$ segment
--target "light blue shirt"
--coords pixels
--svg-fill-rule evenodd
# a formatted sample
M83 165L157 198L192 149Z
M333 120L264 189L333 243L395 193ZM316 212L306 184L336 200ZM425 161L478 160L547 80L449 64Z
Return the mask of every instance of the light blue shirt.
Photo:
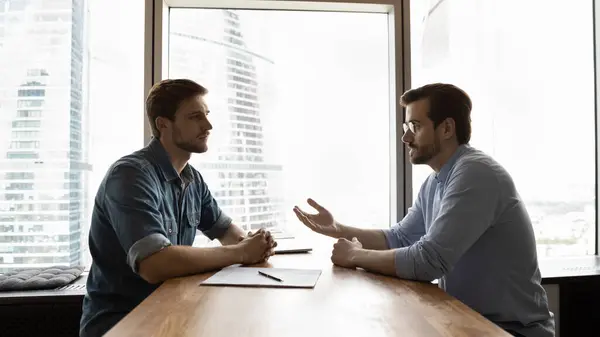
M423 281L439 280L439 286L450 294L504 329L513 331L528 337L541 337L554 336L554 319L548 308L547 294L541 284L541 276L538 265L535 238L530 218L511 177L505 169L488 155L467 145L462 145L438 173L431 174L424 183L414 204L401 222L384 231L389 249L395 249L395 261L397 277Z

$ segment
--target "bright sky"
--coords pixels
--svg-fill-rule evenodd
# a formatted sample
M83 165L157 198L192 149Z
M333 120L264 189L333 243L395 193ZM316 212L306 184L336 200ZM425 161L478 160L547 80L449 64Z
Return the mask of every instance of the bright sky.
M411 1L412 39L412 78L415 86L431 82L449 82L460 86L470 94L473 101L473 135L471 144L491 154L505 166L513 176L523 197L529 200L550 200L561 201L578 200L592 202L594 198L595 169L593 51L592 1L571 1L567 7L560 0L512 0L475 2L468 0L444 1L422 24L427 8L426 1ZM415 182L421 182L430 170L421 166L416 169Z

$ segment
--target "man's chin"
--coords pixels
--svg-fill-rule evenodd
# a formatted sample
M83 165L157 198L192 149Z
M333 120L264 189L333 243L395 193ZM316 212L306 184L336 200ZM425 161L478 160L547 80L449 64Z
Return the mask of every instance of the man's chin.
M409 156L409 162L410 160L411 164L416 165L426 164L430 159L430 158L423 156L411 156L413 155Z
M192 153L202 153L207 152L208 148L209 147L205 144L201 145L195 144L188 144L184 145L179 145L179 148L185 151Z
M192 153L204 153L208 151L208 147L206 146L198 146L194 148L192 152L191 150Z

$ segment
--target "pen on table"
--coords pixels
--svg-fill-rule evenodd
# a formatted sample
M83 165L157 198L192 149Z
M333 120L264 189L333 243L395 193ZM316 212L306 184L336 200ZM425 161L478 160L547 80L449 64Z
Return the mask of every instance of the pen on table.
M282 282L283 282L283 280L274 276L267 274L259 270L258 273L259 274L261 275L277 281Z

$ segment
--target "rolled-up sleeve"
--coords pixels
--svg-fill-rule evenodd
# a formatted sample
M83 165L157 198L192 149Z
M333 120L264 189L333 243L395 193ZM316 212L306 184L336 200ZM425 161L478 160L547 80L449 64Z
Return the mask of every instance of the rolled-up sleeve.
M400 248L395 251L395 264L397 276L401 278L425 281L437 279L451 271L461 257L481 236L491 225L495 219L500 197L500 191L498 179L490 169L484 165L473 164L458 168L449 180L440 203L439 211L428 232L418 241L407 247Z
M151 175L145 168L122 164L112 169L106 180L106 186L104 200L104 209L122 247L127 254L127 262L134 272L138 273L140 261L172 244L167 238L159 209L159 193L156 187L157 183Z
M206 183L203 180L202 185L203 190L202 193L202 213L201 220L197 228L202 231L204 235L205 235L212 240L222 238L231 226L232 219L221 210L217 202L213 197Z
M425 224L422 210L420 206L419 198L418 197L414 205L409 210L405 217L397 224L388 229L383 230L389 250L408 246L418 241L421 237L425 235Z

